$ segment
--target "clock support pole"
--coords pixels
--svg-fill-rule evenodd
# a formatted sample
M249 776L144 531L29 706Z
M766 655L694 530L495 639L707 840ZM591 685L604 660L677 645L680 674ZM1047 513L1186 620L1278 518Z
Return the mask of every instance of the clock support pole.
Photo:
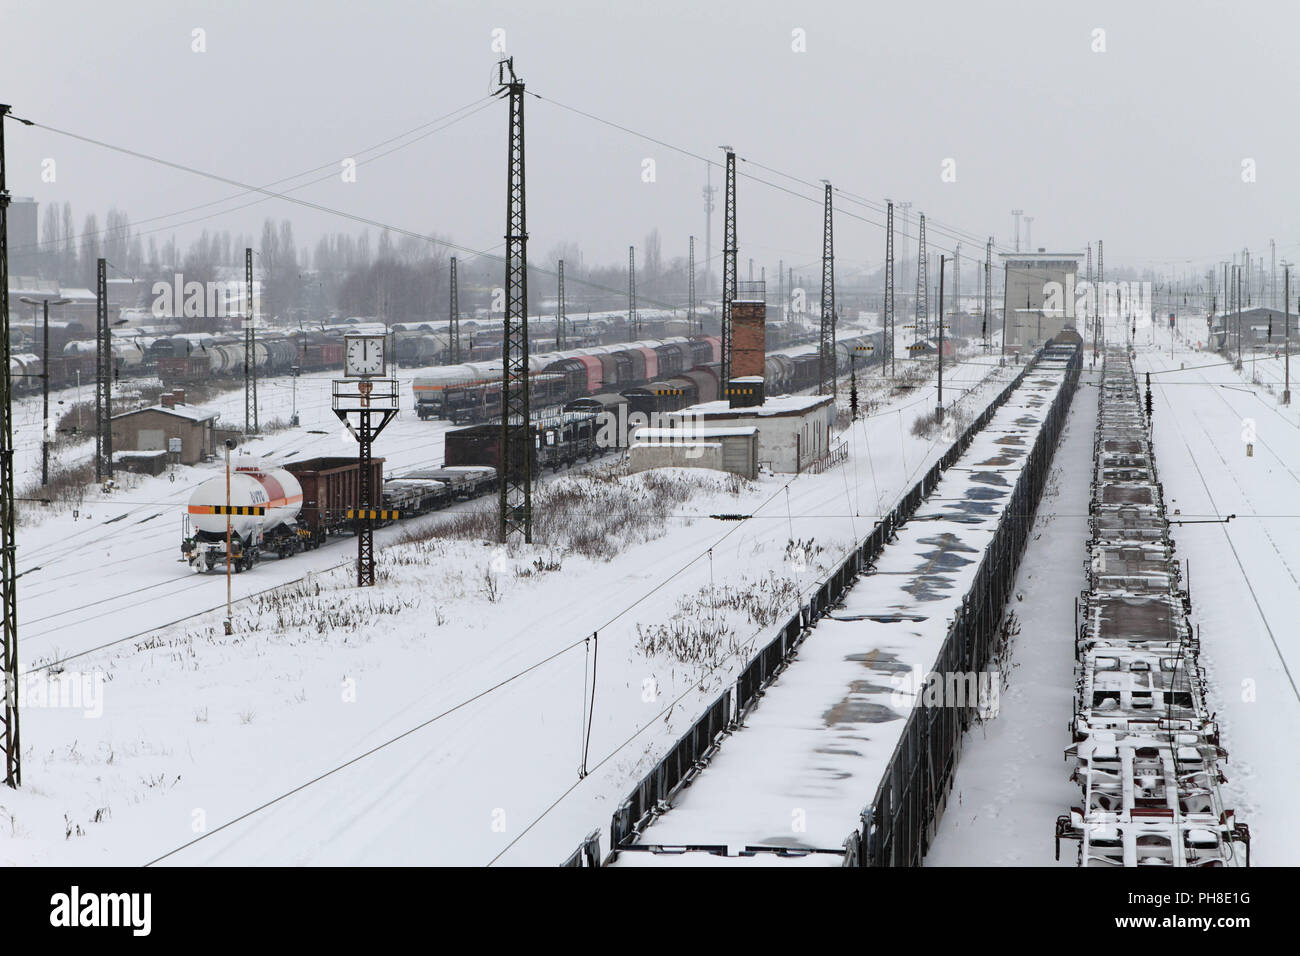
M358 544L357 587L374 586L375 578L373 533L376 511L382 507L382 485L375 487L373 462L373 442L397 413L397 384L391 379L334 381L333 411L357 441L359 471L357 497L354 512L354 525Z

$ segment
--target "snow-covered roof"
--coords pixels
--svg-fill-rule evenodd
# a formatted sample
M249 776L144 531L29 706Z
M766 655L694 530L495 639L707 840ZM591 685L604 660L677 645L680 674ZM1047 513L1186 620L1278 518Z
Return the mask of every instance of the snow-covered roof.
M220 412L198 406L179 404L174 407L156 405L117 414L112 417L116 419L123 418L144 412L160 412L197 422L211 421L220 418Z
M722 400L698 404L684 409L673 414L684 417L696 416L727 417L739 417L791 415L830 405L833 401L832 396L816 395L805 396L797 395L768 397L761 405L732 408L727 400Z
M680 440L733 437L744 437L756 435L759 429L755 426L711 427L692 427L688 425L680 428L638 428L633 432L632 439L637 442L664 441L671 441L675 443Z
M1064 253L1032 252L1024 252L998 253L1005 261L1025 261L1075 263L1084 258L1084 253Z
M667 447L678 448L722 448L721 443L717 442L695 441L687 441L667 443L655 443L634 441L629 447L632 449L649 448L663 448Z

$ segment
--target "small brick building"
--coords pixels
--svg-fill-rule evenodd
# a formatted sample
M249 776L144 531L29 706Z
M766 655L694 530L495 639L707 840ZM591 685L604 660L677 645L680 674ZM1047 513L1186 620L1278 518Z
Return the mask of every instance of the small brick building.
M217 454L214 427L220 413L192 405L178 404L173 407L157 405L118 414L112 417L113 447L115 451L147 451L168 450L170 439L178 438L181 442L180 463L194 464L209 456Z

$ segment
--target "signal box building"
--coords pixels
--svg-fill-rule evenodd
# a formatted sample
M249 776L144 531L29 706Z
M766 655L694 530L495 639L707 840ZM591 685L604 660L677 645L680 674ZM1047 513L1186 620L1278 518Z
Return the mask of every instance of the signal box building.
M1041 249L1035 253L1018 253L1002 254L1005 268L1004 308L1005 326L1004 346L1008 349L1018 350L1040 346L1063 330L1076 328L1075 303L1079 293L1076 289L1081 253L1048 253Z

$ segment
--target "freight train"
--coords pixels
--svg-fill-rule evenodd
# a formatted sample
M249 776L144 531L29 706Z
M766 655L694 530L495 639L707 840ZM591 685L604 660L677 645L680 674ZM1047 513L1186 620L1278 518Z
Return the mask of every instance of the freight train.
M609 403L616 394L632 404L633 410L646 413L674 411L687 406L717 400L721 394L720 371L721 339L710 336L693 336L530 355L530 402L533 408L559 407L570 411L583 399L604 396ZM458 424L489 421L501 415L501 364L499 360L438 368L414 379L415 408L421 419L439 418ZM764 376L768 395L795 392L818 384L820 358L815 346L800 350L768 353ZM877 331L845 338L836 343L837 374L847 374L852 363L863 371L883 360L884 333Z
M597 457L619 448L623 442L606 440L602 433L602 424L608 420L599 413L611 409L603 407L569 409L533 422L526 438L518 434L511 448L512 474L522 475L521 463L528 459L534 478L547 468L554 472ZM502 470L501 453L501 425L497 423L472 425L448 431L445 437L445 460L448 465L489 467L495 475Z
M1250 831L1223 802L1221 764L1226 758L1217 723L1207 704L1205 677L1199 658L1199 636L1190 623L1191 601L1174 551L1149 429L1127 350L1113 347L1105 351L1095 437L1087 589L1083 595L1076 635L1076 698L1071 747L1066 751L1083 803L1056 821L1056 853L1062 839L1079 840L1078 862L1084 867L1171 866L1221 867L1249 865Z
M164 385L195 383L244 373L244 342L239 336L198 333L168 335L120 334L115 330L110 342L110 372L114 381L133 376L157 376ZM287 334L258 334L254 349L257 374L283 374L295 366L304 372L341 368L344 347L340 339L318 340ZM49 387L55 389L96 382L98 344L92 339L61 340L52 327L49 364ZM34 343L26 338L10 357L11 385L17 394L40 391L45 371L42 360L43 342L39 337Z
M197 485L189 501L181 543L181 555L198 573L226 567L227 519L230 527L229 559L236 574L249 569L271 553L283 559L322 546L330 536L353 533L356 524L349 514L359 500L360 466L357 458L321 457L270 467L252 463L239 464L230 474L229 489L224 473ZM384 480L382 458L372 459L371 487L381 493L379 507L397 512L402 519L417 516L494 491L498 484L495 468L471 465L427 469Z

